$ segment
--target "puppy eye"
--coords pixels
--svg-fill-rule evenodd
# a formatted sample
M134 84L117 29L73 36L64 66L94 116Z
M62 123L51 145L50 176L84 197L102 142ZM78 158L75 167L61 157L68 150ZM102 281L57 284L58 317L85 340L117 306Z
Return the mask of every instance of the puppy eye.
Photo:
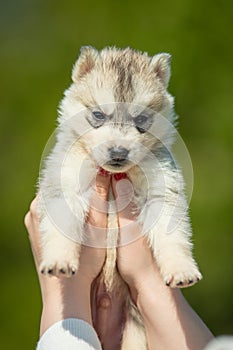
M95 119L99 121L104 121L105 119L105 115L102 113L98 111L95 111L91 113L93 114Z
M135 124L138 126L140 126L144 124L148 119L148 117L144 115L138 115L134 120Z
M136 129L141 133L145 133L147 128L148 128L148 120L149 118L147 116L143 115L138 115L138 116L134 118L134 121Z

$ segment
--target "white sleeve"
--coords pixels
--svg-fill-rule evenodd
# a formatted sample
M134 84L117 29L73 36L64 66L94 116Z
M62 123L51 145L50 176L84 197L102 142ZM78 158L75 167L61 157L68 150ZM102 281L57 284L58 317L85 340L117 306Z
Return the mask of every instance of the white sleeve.
M231 335L221 335L211 341L204 349L205 350L232 350L233 348L233 336Z
M38 343L36 350L93 350L102 350L101 345L94 328L90 326L87 322L79 319L69 318L60 321L54 324L43 334Z

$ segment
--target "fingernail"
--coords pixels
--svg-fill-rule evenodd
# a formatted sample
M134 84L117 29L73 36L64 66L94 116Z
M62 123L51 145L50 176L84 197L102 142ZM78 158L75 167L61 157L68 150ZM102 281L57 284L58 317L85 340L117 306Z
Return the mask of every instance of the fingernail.
M110 173L106 170L101 167L100 167L98 171L98 175L99 174L103 176L108 176Z
M127 174L125 173L115 173L114 176L115 180L118 181L122 179L123 179L127 178Z

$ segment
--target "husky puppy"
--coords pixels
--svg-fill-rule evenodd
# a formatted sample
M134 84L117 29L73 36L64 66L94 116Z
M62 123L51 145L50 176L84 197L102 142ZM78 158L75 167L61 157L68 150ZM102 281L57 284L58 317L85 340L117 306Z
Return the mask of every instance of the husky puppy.
M127 317L122 339L121 349L127 350L138 349L147 349L145 336L141 318L132 302L126 285L119 275L116 268L116 249L118 242L118 232L113 197L109 198L107 206L108 218L108 229L106 241L99 233L99 244L89 240L85 225L92 188L91 184L100 168L111 173L126 173L132 184L134 191L134 201L138 209L138 220L152 250L165 284L171 287L184 287L192 285L202 278L192 254L191 229L187 211L187 203L184 192L184 183L181 171L172 157L170 150L174 137L174 124L173 98L167 91L170 75L170 54L163 53L150 57L145 53L137 52L129 48L125 49L107 48L99 52L91 47L83 47L73 69L71 87L66 91L59 110L59 124L55 146L46 161L40 178L39 193L39 205L40 229L42 233L42 258L40 269L43 274L64 275L68 277L77 272L79 265L79 256L81 244L105 246L107 250L107 258L102 274L102 278L109 291L118 291L127 304Z

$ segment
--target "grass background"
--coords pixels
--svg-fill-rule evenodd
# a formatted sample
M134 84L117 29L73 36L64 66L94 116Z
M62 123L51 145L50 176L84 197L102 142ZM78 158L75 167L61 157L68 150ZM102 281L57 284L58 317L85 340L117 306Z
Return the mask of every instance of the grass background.
M233 296L232 258L233 238L232 234L233 192L232 180L233 168L232 156L233 136L232 94L233 78L232 70L233 56L233 2L229 0L181 0L173 1L101 0L97 1L51 0L9 0L0 2L0 26L1 48L0 62L1 90L0 124L1 160L1 221L0 239L1 248L0 329L1 349L32 349L37 339L41 307L40 294L26 233L23 224L23 217L34 195L40 160L44 145L55 127L56 109L65 88L69 85L71 68L82 45L92 45L99 49L108 45L123 47L130 46L153 54L159 52L169 52L173 55L172 66L173 73L169 91L176 96L176 110L180 117L180 132L190 152L194 169L194 189L191 205L191 213L194 229L195 254L204 276L203 281L184 292L188 300L215 334L233 333Z

